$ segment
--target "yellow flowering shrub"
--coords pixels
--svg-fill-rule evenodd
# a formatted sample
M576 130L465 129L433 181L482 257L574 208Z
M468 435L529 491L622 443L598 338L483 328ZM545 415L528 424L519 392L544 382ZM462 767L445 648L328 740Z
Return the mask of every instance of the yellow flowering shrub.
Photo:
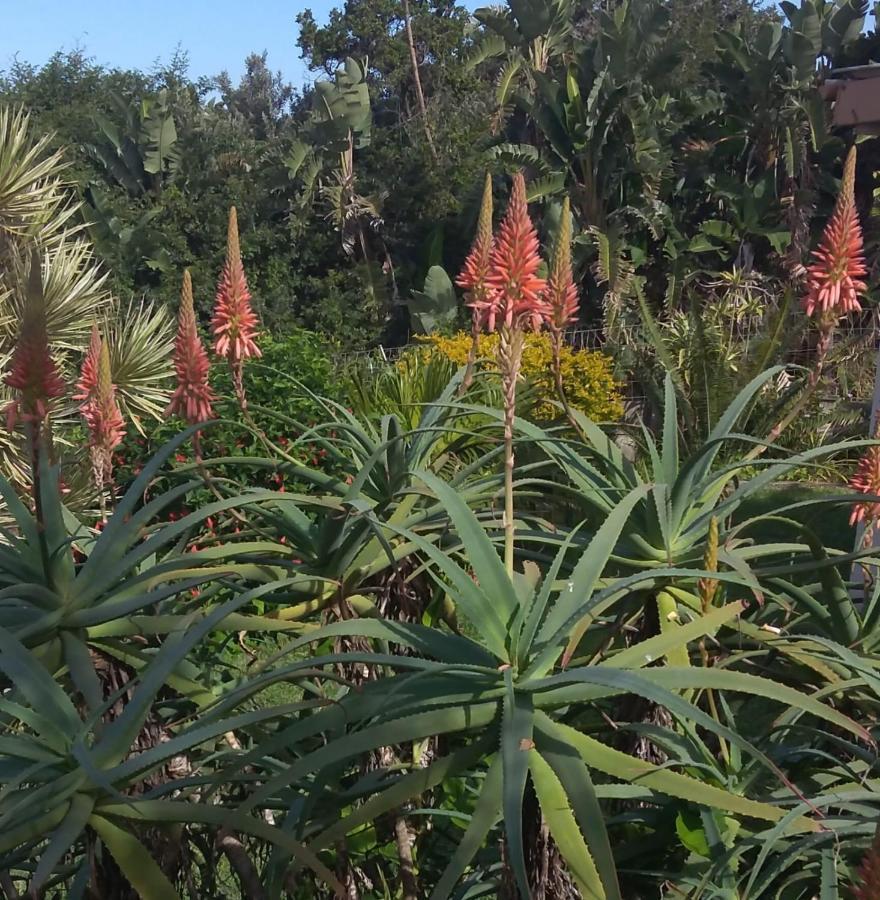
M566 346L562 349L561 364L563 383L569 404L596 421L617 421L623 416L623 402L619 387L612 374L612 363L609 357L600 351L576 350ZM526 333L522 369L523 375L537 389L538 399L535 415L541 419L558 418L559 411L553 374L551 338L547 332ZM471 334L460 332L452 336L429 336L422 341L430 347L430 352L439 354L459 366L466 364L471 342ZM494 369L498 340L497 333L479 335L478 353L481 367Z

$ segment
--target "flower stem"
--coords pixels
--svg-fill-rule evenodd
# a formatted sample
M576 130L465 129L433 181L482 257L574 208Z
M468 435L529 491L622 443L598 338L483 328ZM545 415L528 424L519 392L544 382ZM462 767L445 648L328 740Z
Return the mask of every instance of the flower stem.
M563 381L561 357L562 349L562 333L557 329L551 329L551 341L553 361L553 369L555 388L566 418L578 437L586 443L586 437L574 416L573 411L568 401Z
M513 437L516 408L516 390L523 349L523 333L520 328L503 326L500 333L499 352L499 364L501 369L504 410L504 502L504 561L507 572L512 576L514 569L514 551L515 533L513 485L515 462Z
M803 411L809 401L820 385L825 364L831 347L834 328L833 324L826 322L821 326L819 339L817 345L817 356L813 367L808 374L807 381L802 392L790 409L773 427L768 434L766 444L758 445L745 456L748 461L763 455L771 444L775 443L783 433Z

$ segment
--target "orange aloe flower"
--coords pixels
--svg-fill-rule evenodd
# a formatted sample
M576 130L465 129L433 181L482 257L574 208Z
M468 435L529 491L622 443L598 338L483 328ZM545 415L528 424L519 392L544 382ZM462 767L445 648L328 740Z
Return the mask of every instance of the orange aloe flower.
M109 349L95 324L92 330L89 348L82 369L75 398L83 401L79 407L87 426L89 434L89 444L96 481L99 488L112 479L113 458L112 451L121 443L125 433L125 423L116 399L116 388L112 382Z
M833 214L826 226L819 248L813 252L814 263L808 267L807 290L805 304L807 316L819 315L838 318L861 309L858 296L868 289L863 279L867 272L865 263L863 238L854 196L856 149L853 145L846 160L841 188Z
M491 176L487 171L478 222L477 234L471 249L456 280L456 285L465 290L466 303L473 309L475 332L480 330L489 294L487 279L489 275L493 245L492 225L493 205Z
M578 310L578 292L573 280L571 257L571 235L570 202L567 195L564 200L559 234L555 248L545 298L549 308L548 323L552 331L560 333L569 325L577 320Z
M854 491L868 495L880 495L880 445L869 448L858 464L857 470L850 480L849 485ZM855 502L849 521L851 525L863 522L872 523L880 516L880 502L866 500Z
M240 364L243 359L254 356L261 357L261 352L255 341L257 318L251 306L251 299L241 258L236 207L230 207L226 258L216 295L214 312L211 327L215 340L214 349L218 355L227 359L234 365Z
M486 280L490 292L487 299L476 305L484 317L487 331L494 331L498 321L509 329L539 330L548 315L548 308L543 296L547 282L537 274L541 264L538 235L528 214L524 175L519 171L514 177L510 201L491 253L490 270Z
M174 363L177 380L177 385L166 411L166 415L175 414L191 424L197 424L213 418L213 393L209 384L209 359L198 333L194 309L192 283L189 270L184 271L175 348Z
M38 428L47 418L51 401L65 395L66 387L49 349L45 309L42 299L42 287L39 261L36 257L32 263L31 281L33 289L29 290L26 304L23 311L21 331L12 355L10 367L4 381L7 386L18 392L18 396L6 408L7 426L11 431L19 420Z

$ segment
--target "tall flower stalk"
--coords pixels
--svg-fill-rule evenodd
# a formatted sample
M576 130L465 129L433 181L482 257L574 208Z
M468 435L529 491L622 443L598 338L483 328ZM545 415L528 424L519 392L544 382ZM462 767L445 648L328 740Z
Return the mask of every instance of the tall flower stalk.
M547 282L537 274L542 264L537 233L528 213L524 175L519 171L514 177L509 203L492 248L484 298L472 300L472 305L482 324L489 331L499 330L498 362L501 373L504 409L505 485L504 531L505 535L504 561L508 572L513 574L515 529L514 522L513 485L515 462L513 439L517 384L520 373L525 331L539 330L550 314L544 296Z
M551 342L555 387L567 417L574 428L579 431L567 399L562 376L561 358L565 329L577 320L578 312L578 293L573 279L571 257L571 223L570 200L568 196L564 198L559 232L553 253L547 287L546 298L549 310L547 322L551 337Z
M840 190L833 213L826 226L818 248L813 251L813 264L808 267L804 306L806 315L815 321L819 332L816 359L808 376L806 388L797 404L770 430L767 443L773 444L801 412L820 382L838 323L841 318L861 310L858 296L868 289L863 279L867 272L864 255L864 242L855 199L855 174L858 150L854 144L847 156Z
M86 423L89 436L89 448L93 475L99 498L103 518L105 514L105 487L112 489L113 467L113 450L121 443L125 433L125 422L116 399L116 388L112 381L111 366L108 344L101 337L98 327L93 325L89 347L82 369L74 399L81 400L80 411Z
M42 522L40 476L41 452L51 456L51 431L49 425L49 415L52 402L65 396L66 385L51 354L48 341L41 261L38 253L34 252L31 258L29 275L19 335L4 382L16 394L5 410L7 427L11 432L20 421L25 432L30 460L34 509L38 522Z
M213 418L214 395L209 383L210 361L199 334L195 315L191 275L188 269L184 271L178 317L178 329L175 343L174 364L177 384L166 411L166 415L177 415L192 426ZM193 441L197 459L201 457L199 442L199 432L195 432Z
M41 481L44 462L51 458L52 451L49 415L52 402L64 396L66 392L66 385L51 354L48 339L41 258L35 250L31 255L30 268L19 336L12 354L9 370L4 381L16 394L6 410L7 427L12 430L19 421L23 424L28 444L32 479L32 501L38 528L40 552L44 571L50 572L49 551L45 536Z
M492 224L493 212L492 182L490 173L486 174L476 237L455 284L465 290L465 301L472 310L471 344L469 350L465 372L460 391L461 395L465 394L471 385L478 352L478 342L483 323L485 305L488 299L488 288L487 279L490 269L493 244Z
M226 359L230 367L235 394L242 411L246 411L247 404L243 381L243 366L245 358L262 356L256 341L257 318L251 306L251 299L241 257L236 207L232 206L229 215L226 258L217 290L211 328L214 338L214 350L217 355Z

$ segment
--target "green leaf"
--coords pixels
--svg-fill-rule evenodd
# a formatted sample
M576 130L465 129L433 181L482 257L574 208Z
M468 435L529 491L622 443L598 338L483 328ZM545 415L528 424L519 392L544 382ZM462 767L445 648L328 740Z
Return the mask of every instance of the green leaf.
M489 765L480 793L479 798L466 831L431 894L429 900L447 900L467 867L485 841L488 834L501 817L502 805L503 766L500 754Z
M664 382L664 410L662 456L662 477L666 485L673 485L679 470L678 439L678 414L674 384L671 374L667 371Z
M353 811L325 829L310 841L309 847L314 850L326 848L361 826L375 821L388 812L421 795L476 762L489 748L488 736L433 762L424 768L420 768L398 779L394 784L368 799Z
M451 327L458 313L458 301L453 284L444 268L439 265L434 265L429 268L422 292L414 291L408 306L416 328L421 334L430 334Z
M821 856L821 882L819 900L838 900L839 896L838 887L838 880L835 851L833 847L828 847L823 850Z
M76 841L88 822L94 807L94 799L84 794L75 794L71 801L70 807L64 819L50 836L47 845L42 851L30 885L31 889L35 894L51 875L60 861L72 850Z
M578 615L578 610L592 594L598 580L601 576L635 505L647 495L650 486L642 485L632 490L617 504L598 530L575 567L567 584L558 595L539 634L539 646L543 648L529 670L529 677L547 672L560 652L560 641L568 637L567 632Z
M40 662L14 637L6 629L0 628L0 668L9 678L19 693L25 697L32 707L43 715L49 717L57 724L58 728L72 738L82 729L82 723L73 705L67 695Z
M98 834L113 857L122 873L143 900L181 900L178 893L146 849L134 836L100 815L94 814L89 817L89 824Z
M501 752L504 776L503 795L503 808L510 863L523 896L529 896L529 884L524 853L523 834L523 800L529 769L529 751L532 746L533 716L532 698L515 690L512 675L512 669L508 667L504 672L505 694L501 727Z
M779 821L785 814L785 810L740 796L687 776L652 764L611 748L561 723L557 725L561 735L580 753L587 765L620 780L634 782L664 794L732 813L774 822ZM808 819L800 818L792 822L790 829L815 831L820 827ZM543 722L543 714L539 712L535 715Z
M740 615L745 607L740 600L719 608L668 631L627 647L605 659L598 665L614 668L642 668L664 657L670 658L670 653L687 647L688 643L706 635L714 635L718 629Z
M208 824L220 828L228 828L242 834L250 835L280 847L313 871L331 888L344 897L344 889L338 880L320 860L307 848L281 829L236 810L210 804L160 800L139 800L118 804L102 804L99 812L103 815L125 818L147 823L167 822ZM152 900L152 895L144 895L144 900Z
M592 855L580 831L564 788L551 767L534 748L528 755L529 768L542 813L561 854L584 897L593 900L606 900L606 894Z
M605 823L605 813L600 804L589 770L575 749L557 732L555 724L544 713L536 717L535 732L538 751L552 768L568 799L581 832L586 840L608 900L621 900L616 868L610 840Z
M710 858L711 853L701 817L686 808L678 812L676 816L676 832L685 848L707 859Z

